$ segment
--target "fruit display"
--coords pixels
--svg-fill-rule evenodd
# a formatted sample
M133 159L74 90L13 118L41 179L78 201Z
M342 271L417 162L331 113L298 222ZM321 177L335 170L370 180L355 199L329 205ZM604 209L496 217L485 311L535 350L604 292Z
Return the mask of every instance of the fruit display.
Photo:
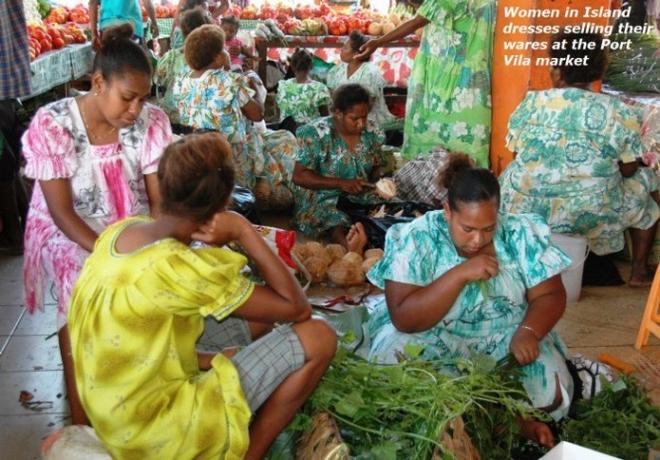
M59 49L71 44L80 44L86 42L86 37L82 30L74 23L71 22L66 24L52 23L47 24L29 23L27 27L30 57L31 61L36 59L40 55L49 51Z
M279 28L287 35L328 35L342 36L347 35L354 30L359 30L366 35L378 36L388 33L410 17L406 11L398 9L386 15L364 9L348 14L337 13L325 3L318 6L297 6L293 7L280 3L274 5L266 3L260 8L250 5L243 9L237 6L232 6L228 14L235 16L243 20L273 20Z
M292 254L304 267L310 276L312 282L319 283L328 280L337 286L349 286L364 283L366 274L383 256L383 251L379 249L366 250L363 256L354 252L347 252L343 246L335 244L324 245L317 242L310 242L305 244L297 244L293 247Z
M174 18L176 14L177 8L176 4L170 3L164 3L162 4L154 4L154 11L157 19ZM143 2L140 2L142 19L145 21L149 19L148 14Z
M89 24L90 21L88 8L82 5L78 5L70 11L70 21L74 22L78 24Z

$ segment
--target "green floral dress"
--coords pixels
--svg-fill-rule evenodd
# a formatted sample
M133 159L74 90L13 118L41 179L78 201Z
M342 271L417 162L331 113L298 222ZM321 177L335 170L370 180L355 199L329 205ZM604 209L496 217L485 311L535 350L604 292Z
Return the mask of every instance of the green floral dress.
M183 49L171 49L158 61L154 75L154 82L157 86L165 88L164 95L156 102L166 113L173 124L180 123L178 108L178 99L174 97L173 88L175 81L181 77L190 70L185 60Z
M496 6L496 0L425 0L417 13L430 21L425 28L409 81L404 130L403 156L409 159L426 155L435 147L442 147L450 151L466 153L475 159L480 166L487 167L489 163L489 148L491 113L491 65Z
M299 125L310 123L320 117L319 107L331 104L331 96L327 87L318 81L311 80L307 83L301 84L297 83L295 78L291 79L285 80L279 82L276 98L276 102L280 112L280 122L288 117L292 117Z
M518 154L500 178L502 189L502 210L513 213L536 213L542 215L555 233L581 234L588 238L591 250L600 255L621 251L624 245L624 230L630 227L644 229L651 227L660 218L660 209L649 193L657 189L657 176L647 168L640 168L631 178L622 178L618 162L631 162L642 155L639 114L614 97L575 88L529 92L510 118L507 147Z
M350 151L345 142L334 129L333 117L324 117L313 123L300 127L297 131L299 149L296 158L296 162L322 176L349 179L358 179L369 180L372 170L384 163L381 151L381 147L384 141L384 134L369 122L361 137L361 141L354 151ZM296 224L299 230L307 235L315 237L337 226L347 227L351 225L349 217L337 209L337 203L342 191L335 189L313 190L295 186L294 191ZM349 197L353 200L364 203L380 201L370 192L358 197Z
M519 216L500 214L493 241L499 265L498 275L487 281L469 283L464 288L447 314L434 328L418 333L404 333L397 330L391 321L385 300L370 307L369 332L371 342L370 359L393 364L406 345L423 346L422 356L427 359L453 359L478 354L488 355L498 360L508 356L511 339L524 318L528 307L526 296L527 290L550 278L570 266L570 259L562 252L550 244L550 230L540 217L532 214ZM386 280L421 286L428 286L447 272L467 260L457 254L443 211L432 211L408 224L398 224L390 228L386 236L385 255L368 274L369 281L384 289ZM556 375L559 379L564 402L554 415L557 419L566 415L573 390L573 384L565 363L566 349L556 332L551 332L539 344L540 354L536 361L523 367L523 384L535 407L548 407L554 401L556 393Z
M327 86L333 91L341 85L351 83L360 84L368 90L373 101L369 117L380 129L384 130L388 129L401 128L401 122L393 115L389 111L386 104L383 91L386 85L386 82L380 70L371 63L367 62L362 64L350 77L347 75L348 69L348 63L340 62L329 71L327 77Z

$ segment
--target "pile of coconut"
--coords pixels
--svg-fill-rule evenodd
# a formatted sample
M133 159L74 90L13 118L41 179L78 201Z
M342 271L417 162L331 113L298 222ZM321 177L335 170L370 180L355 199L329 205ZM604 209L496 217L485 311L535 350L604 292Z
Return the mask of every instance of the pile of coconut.
M348 252L342 245L332 244L324 245L318 242L309 242L305 244L296 244L291 253L297 261L302 264L310 276L312 282L319 283L328 280L338 286L348 286L365 283L365 274L383 257L383 249L370 249L364 252L364 256L354 252Z

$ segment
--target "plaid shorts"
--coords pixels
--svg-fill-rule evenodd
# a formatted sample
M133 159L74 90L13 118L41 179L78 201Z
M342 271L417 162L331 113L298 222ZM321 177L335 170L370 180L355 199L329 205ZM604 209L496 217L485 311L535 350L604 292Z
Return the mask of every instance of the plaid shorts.
M234 317L228 318L214 325L207 320L206 324L212 328L212 344L216 351L231 347L243 347L231 359L239 374L243 391L250 408L253 413L262 405L285 379L304 364L305 355L299 338L290 325L286 324L277 327L271 332L252 342L250 330L246 320ZM204 348L209 350L209 338L205 339L206 333L202 338Z

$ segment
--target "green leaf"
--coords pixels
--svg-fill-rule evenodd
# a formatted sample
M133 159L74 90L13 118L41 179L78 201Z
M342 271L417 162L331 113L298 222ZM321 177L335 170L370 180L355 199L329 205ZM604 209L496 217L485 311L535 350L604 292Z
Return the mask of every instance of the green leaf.
M382 460L397 460L397 451L399 450L399 446L397 443L390 441L385 441L371 449L372 458Z
M341 415L353 418L360 408L364 407L364 401L359 391L355 390L346 396L339 400L339 401L335 406L335 410Z
M356 336L353 330L349 330L341 337L340 342L345 345L349 345L356 341Z
M409 343L404 346L404 352L407 357L413 359L419 357L423 351L425 347L423 345L417 344L413 344Z

